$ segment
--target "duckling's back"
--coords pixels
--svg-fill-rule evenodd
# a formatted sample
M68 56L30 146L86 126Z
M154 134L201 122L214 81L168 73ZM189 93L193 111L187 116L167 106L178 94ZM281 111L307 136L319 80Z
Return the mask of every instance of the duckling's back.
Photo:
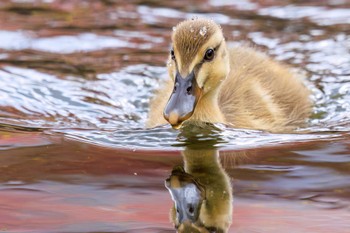
M311 107L310 92L303 84L299 77L291 73L288 68L278 63L273 61L264 54L247 47L237 47L229 49L230 57L230 72L221 89L219 99L220 108L224 115L227 123L237 128L251 128L271 131L273 132L288 131L304 125L311 112Z

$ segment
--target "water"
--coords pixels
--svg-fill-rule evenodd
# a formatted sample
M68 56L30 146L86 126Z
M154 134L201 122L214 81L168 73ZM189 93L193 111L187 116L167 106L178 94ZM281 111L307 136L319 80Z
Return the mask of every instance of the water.
M350 4L346 1L323 1L321 6L317 1L298 2L292 1L263 3L259 1L245 1L233 4L229 1L198 1L188 6L175 1L161 3L132 1L123 3L116 1L1 1L0 6L0 140L1 191L0 196L0 232L174 232L168 217L172 201L163 183L174 167L183 164L181 153L187 147L214 149L220 153L222 165L233 186L233 220L229 232L296 232L346 232L349 227L349 191L350 151L348 142L350 129ZM151 129L145 129L149 100L161 81L167 78L165 65L170 46L170 36L174 26L183 19L202 16L209 17L221 24L229 45L248 43L292 67L293 71L305 76L305 82L312 91L315 105L308 127L300 129L295 134L275 134L253 130L231 129L221 125L179 133L167 125Z

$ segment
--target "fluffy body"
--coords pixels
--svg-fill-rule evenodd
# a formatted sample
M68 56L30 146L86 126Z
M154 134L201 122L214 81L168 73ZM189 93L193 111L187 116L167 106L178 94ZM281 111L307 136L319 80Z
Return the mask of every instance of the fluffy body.
M200 124L204 122L217 123L223 123L232 127L265 130L273 132L291 131L296 128L304 126L311 112L312 103L309 97L311 92L302 84L301 78L294 74L285 66L271 59L264 54L246 46L230 48L227 47L220 27L211 20L202 19L184 21L177 26L172 38L176 60L174 62L169 56L168 69L170 79L166 80L151 101L147 127L153 127L167 123L163 116L163 111L173 90L175 73L179 72L184 77L193 70L201 63L200 69L196 70L196 80L203 93L198 102L191 117L184 123ZM215 58L209 62L203 62L203 56L208 48L215 48ZM206 32L205 36L201 36L200 32L205 26ZM196 37L190 36L192 31Z

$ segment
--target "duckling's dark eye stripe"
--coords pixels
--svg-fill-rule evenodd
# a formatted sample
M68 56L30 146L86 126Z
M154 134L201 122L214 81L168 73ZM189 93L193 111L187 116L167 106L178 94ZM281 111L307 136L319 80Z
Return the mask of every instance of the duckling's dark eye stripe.
M212 49L211 48L207 49L202 61L198 64L202 65L203 62L204 64L204 62L213 60L215 58L215 54L222 44L222 40L219 44ZM214 57L207 58L207 54L211 49L212 51L210 52L212 52Z
M214 48L215 53L221 46L222 45L222 41L215 47Z
M205 59L205 55L202 60L196 65L194 69L197 71L200 70L200 69L202 66L207 60ZM222 40L217 46L212 49L214 51L214 55L215 57L215 52L217 52L217 51L220 47L222 43ZM208 51L207 49L206 53ZM210 62L212 60L211 58Z

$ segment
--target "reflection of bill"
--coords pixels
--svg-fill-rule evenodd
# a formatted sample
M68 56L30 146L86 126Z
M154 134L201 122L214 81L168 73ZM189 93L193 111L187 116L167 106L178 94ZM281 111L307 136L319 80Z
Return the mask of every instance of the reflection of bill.
M200 232L220 233L227 232L232 220L232 189L227 175L219 162L218 152L214 149L199 150L187 148L183 153L185 168L179 167L174 168L170 177L166 180L165 184L171 195L174 205L171 210L171 218L178 232L189 232L193 233Z

